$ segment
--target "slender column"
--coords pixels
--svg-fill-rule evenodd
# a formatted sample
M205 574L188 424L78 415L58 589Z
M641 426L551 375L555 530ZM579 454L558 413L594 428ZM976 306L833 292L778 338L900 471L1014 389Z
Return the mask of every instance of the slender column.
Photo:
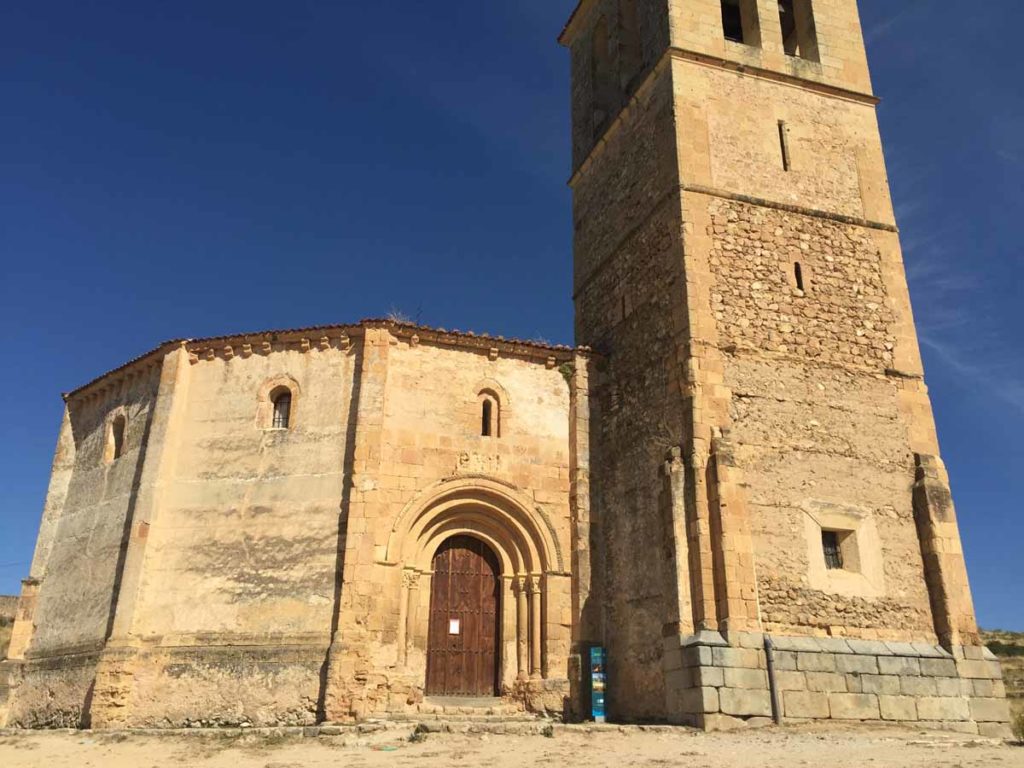
M527 678L529 674L528 663L529 626L526 578L517 578L514 583L514 589L516 594L517 612L517 664L518 678L522 680Z
M412 601L418 576L415 572L405 571L402 575L401 593L399 603L399 612L397 633L398 637L398 657L399 665L404 667L407 663L408 655L408 639L410 635L410 617L412 613Z
M667 624L672 627L675 635L693 634L693 610L691 602L690 565L689 544L687 534L686 507L685 499L687 479L681 448L673 448L668 453L664 467L664 474L666 482L667 498L670 505L668 516L671 525L672 541L672 562L674 573L671 583L675 590L666 618Z
M716 593L720 631L758 632L761 628L753 550L753 540L751 534L742 473L736 462L734 449L729 440L723 437L716 437L713 441L714 452L711 458L712 478L708 495L712 516L712 536L716 582Z
M916 481L913 492L913 505L936 633L942 645L948 650L960 645L981 645L947 470L939 456L916 454Z
M531 678L538 679L542 677L542 636L541 613L541 585L539 576L535 576L530 579L529 595L531 619Z

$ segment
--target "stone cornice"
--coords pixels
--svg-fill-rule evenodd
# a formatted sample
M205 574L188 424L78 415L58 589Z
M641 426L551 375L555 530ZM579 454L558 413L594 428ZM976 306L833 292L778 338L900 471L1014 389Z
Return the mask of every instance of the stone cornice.
M149 374L161 366L165 356L185 344L184 339L165 342L143 354L73 390L61 395L66 402L95 397L103 397L110 391L123 385L126 381Z
M577 354L589 355L590 349L494 336L426 326L386 319L367 319L355 324L319 326L305 328L268 330L254 333L169 341L111 371L64 395L65 401L104 395L130 378L149 373L161 365L165 356L176 349L186 349L191 363L196 364L204 360L243 358L288 349L300 351L337 349L346 352L352 347L352 339L361 337L367 328L385 328L394 336L414 346L422 343L473 351L495 358L502 356L543 362L549 367L572 361Z

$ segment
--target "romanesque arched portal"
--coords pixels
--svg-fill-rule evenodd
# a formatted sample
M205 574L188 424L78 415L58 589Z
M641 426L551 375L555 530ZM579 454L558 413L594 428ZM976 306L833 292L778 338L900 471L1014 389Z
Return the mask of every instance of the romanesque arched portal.
M454 542L477 542L479 551L492 555L496 584L495 604L496 618L495 659L498 694L518 680L546 678L546 637L547 589L550 576L563 573L562 559L551 524L526 496L509 485L487 478L473 477L441 482L409 504L395 521L387 546L386 561L402 569L399 627L399 661L412 675L421 675L428 693L439 692L434 675L436 658L426 659L442 641L441 630L452 630L451 625L432 624L432 598L442 579L451 579L449 572L439 573L436 555Z

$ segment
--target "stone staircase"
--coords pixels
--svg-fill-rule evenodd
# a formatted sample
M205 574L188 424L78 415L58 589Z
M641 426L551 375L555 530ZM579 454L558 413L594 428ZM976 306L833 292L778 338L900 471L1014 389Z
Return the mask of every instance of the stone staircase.
M517 724L536 724L540 727L553 722L549 719L526 711L520 703L506 699L486 697L428 697L418 707L416 712L388 715L387 720L396 723L421 723L428 724L449 723L453 725L486 724L500 725Z

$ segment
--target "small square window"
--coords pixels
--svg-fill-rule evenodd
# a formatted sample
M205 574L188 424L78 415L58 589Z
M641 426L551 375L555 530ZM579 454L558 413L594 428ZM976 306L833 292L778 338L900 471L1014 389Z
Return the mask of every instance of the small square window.
M822 531L822 543L825 560L827 568L831 570L841 570L844 568L840 537L838 532L834 531Z

